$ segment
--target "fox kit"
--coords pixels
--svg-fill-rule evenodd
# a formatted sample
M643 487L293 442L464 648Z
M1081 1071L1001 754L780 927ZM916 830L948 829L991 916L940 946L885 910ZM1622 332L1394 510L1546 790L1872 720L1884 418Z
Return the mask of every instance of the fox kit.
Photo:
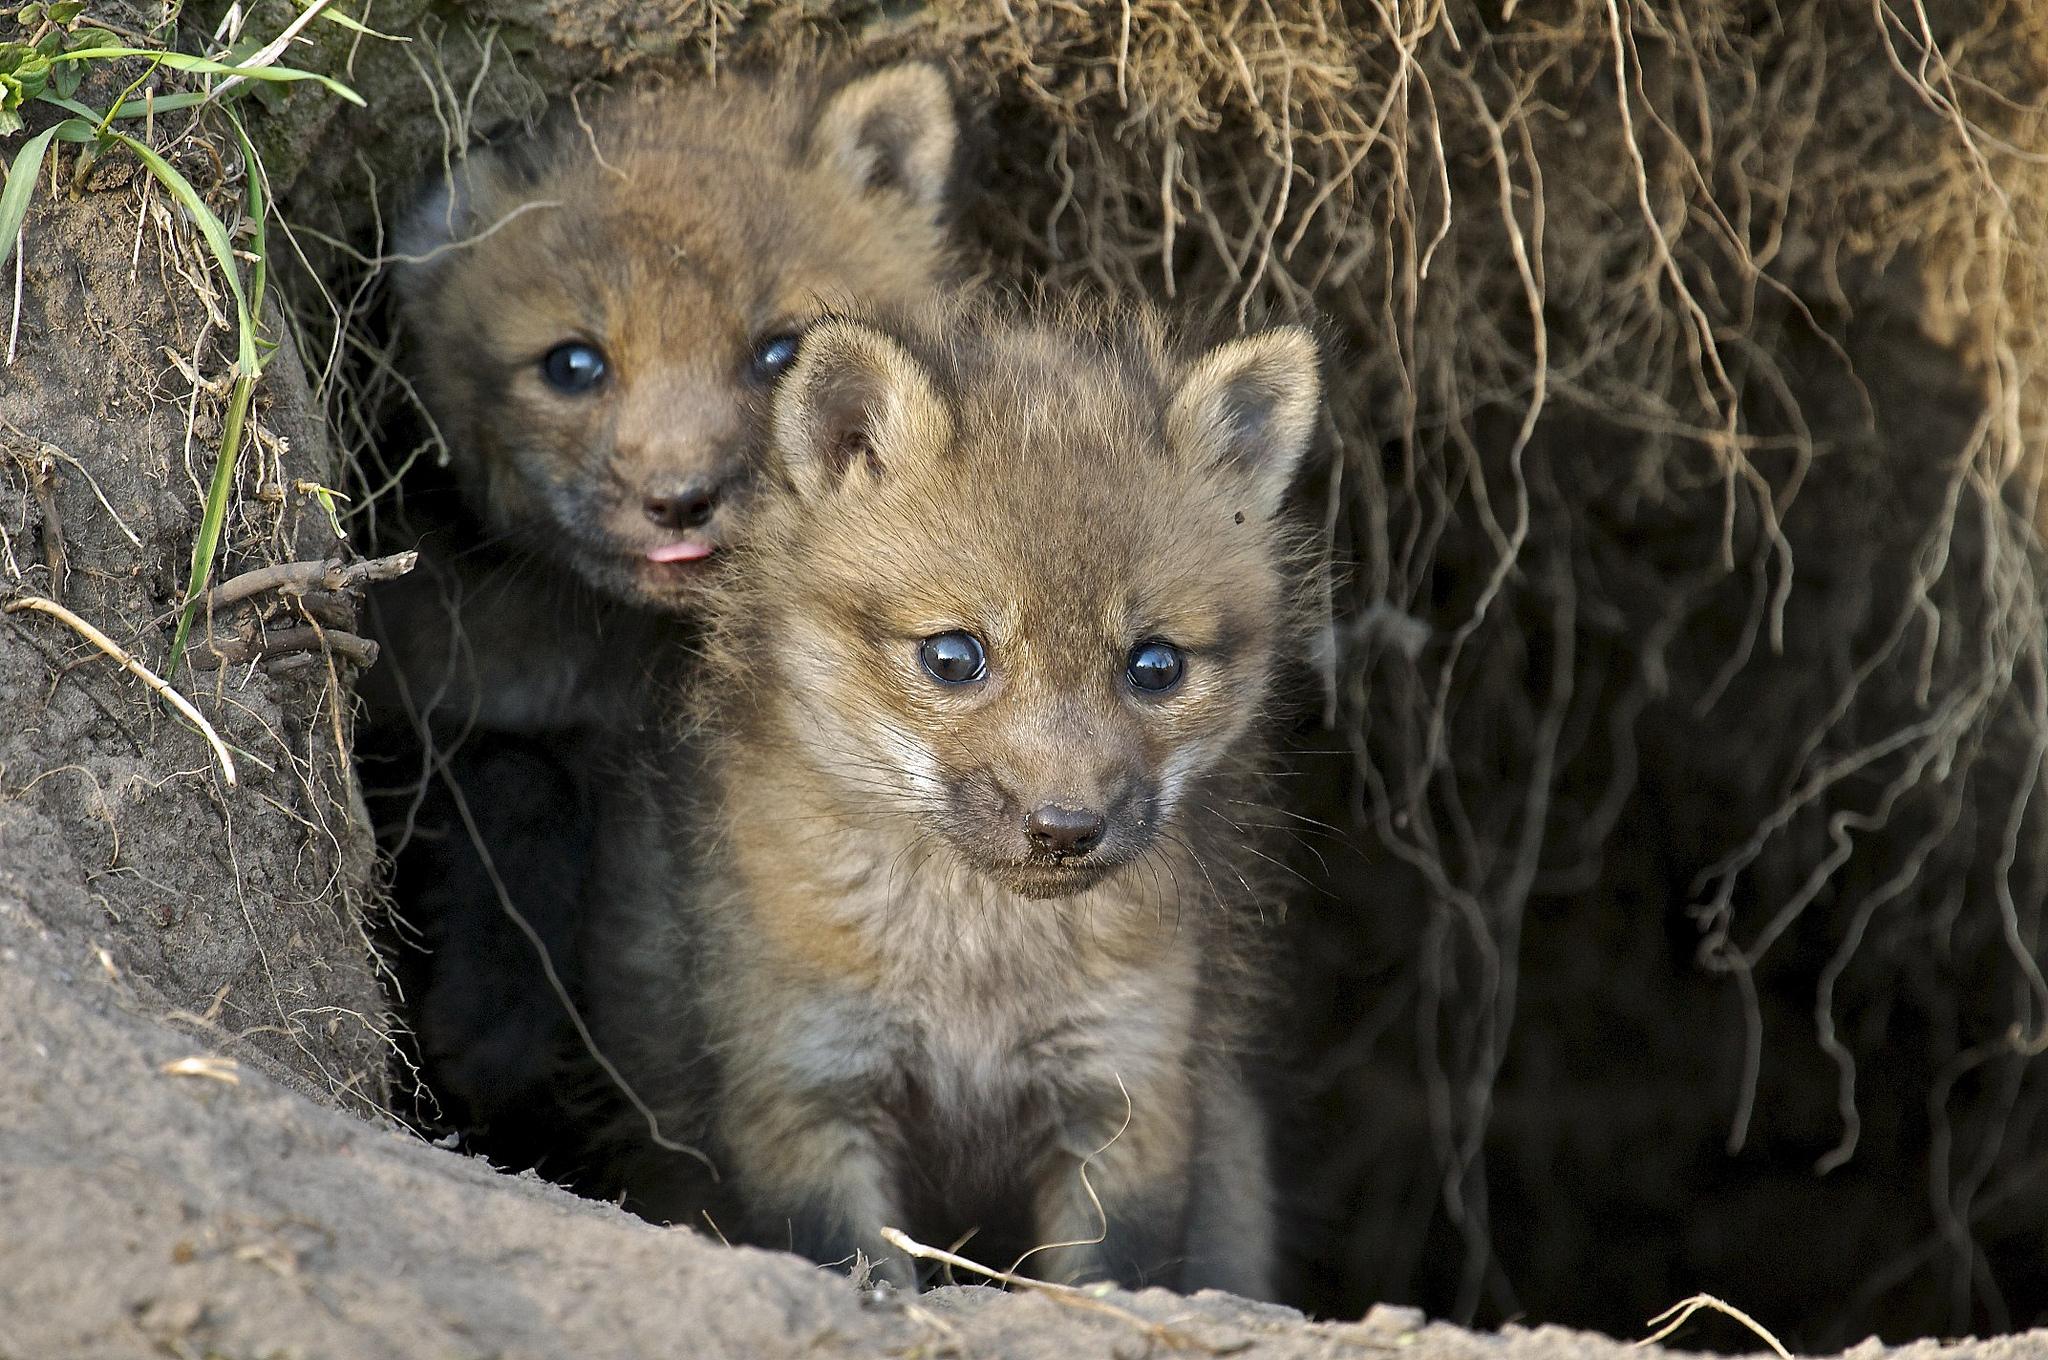
M1309 557L1281 510L1318 410L1317 350L1304 330L1275 329L1188 357L1149 316L1037 312L1018 320L981 308L905 319L829 319L808 332L772 403L774 488L755 505L733 580L718 604L692 732L648 792L637 829L601 852L600 892L587 909L597 1039L652 1110L663 1138L705 1157L647 1147L629 1156L624 1189L640 1211L838 1262L861 1252L902 1283L914 1269L878 1232L886 1224L1032 1275L1268 1294L1271 1247L1264 1126L1237 1059L1260 894L1245 828L1276 669L1304 644L1299 603Z
M386 659L364 686L373 722L365 747L429 770L415 728L435 729L429 753L445 774L384 818L406 837L416 825L438 834L399 844L396 890L423 948L399 952L429 1075L449 1116L472 1132L546 1121L545 1073L536 1061L565 1017L531 945L502 914L499 880L574 990L573 917L550 900L566 877L572 900L592 834L583 775L637 719L649 685L682 665L688 637L679 627L730 543L734 516L756 478L767 396L795 356L803 323L850 300L908 305L945 286L952 270L944 221L957 126L948 84L936 67L909 63L838 83L796 74L618 94L566 108L536 136L471 152L416 210L399 238L398 296L420 392L450 455L462 509L430 512L422 571L374 598ZM499 1139L489 1150L525 1162L534 1149Z
M958 129L946 79L932 66L909 63L830 88L792 76L620 94L570 111L537 137L473 152L415 211L399 239L398 295L424 399L483 542L459 544L467 590L454 619L413 616L444 607L425 582L388 594L402 646L398 660L416 702L502 729L543 730L616 717L614 678L635 673L632 654L651 617L690 610L755 475L764 398L796 353L801 325L831 306L915 304L943 286L952 268L943 221ZM467 656L447 640L453 624L466 636ZM504 569L515 583L480 579Z

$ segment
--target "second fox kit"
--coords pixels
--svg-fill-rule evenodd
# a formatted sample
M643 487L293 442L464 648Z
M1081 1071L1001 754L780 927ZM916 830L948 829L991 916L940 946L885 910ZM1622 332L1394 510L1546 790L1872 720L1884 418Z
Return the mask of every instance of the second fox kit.
M834 85L798 73L601 96L558 114L540 134L472 152L415 210L402 236L397 287L420 389L483 542L460 544L470 578L503 565L519 582L471 581L457 621L468 635L470 674L444 660L447 647L400 647L399 665L413 674L416 702L501 729L533 730L612 720L609 680L635 672L635 618L692 610L754 477L765 398L796 352L798 330L822 311L851 304L912 305L944 287L952 271L944 221L958 133L951 93L937 68L912 62Z
M606 852L590 917L593 1026L672 1142L694 1145L710 1162L647 1145L629 1163L625 1191L641 1212L838 1262L861 1252L901 1282L915 1270L878 1232L885 1224L1027 1274L1269 1294L1272 1245L1264 1128L1238 1061L1251 927L1261 910L1248 835L1264 714L1278 667L1298 648L1306 557L1281 510L1317 414L1316 348L1306 331L1282 328L1187 355L1147 316L970 312L897 320L830 319L810 331L772 406L774 488L757 504L740 567L718 609L696 732L647 791L649 811Z
M450 1120L471 1133L497 1134L492 1153L527 1165L539 1150L505 1137L547 1122L548 1077L538 1060L564 1016L528 940L504 917L497 878L574 991L573 918L542 886L577 881L588 849L583 784L610 742L637 722L644 694L682 668L687 638L675 621L699 600L756 475L767 396L795 354L798 330L822 310L852 301L910 304L943 287L952 270L944 220L957 133L952 95L940 70L914 62L839 81L801 70L585 98L530 136L474 150L411 214L395 281L421 396L449 450L461 506L425 516L422 570L373 598L386 658L364 685L373 722L365 748L424 770L419 726L447 776L386 814L400 837L427 828L396 857L400 905L423 946L399 953L430 1080ZM471 851L469 817L488 859Z

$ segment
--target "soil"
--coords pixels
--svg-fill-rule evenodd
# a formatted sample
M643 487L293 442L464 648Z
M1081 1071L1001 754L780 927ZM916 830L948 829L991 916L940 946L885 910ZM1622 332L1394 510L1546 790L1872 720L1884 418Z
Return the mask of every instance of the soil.
M148 1357L524 1360L528 1357L943 1357L1065 1360L1074 1356L1237 1355L1253 1360L1322 1360L1402 1354L1418 1360L1621 1360L1644 1352L1599 1336L1550 1328L1477 1334L1385 1307L1355 1323L1309 1324L1290 1311L1211 1294L1061 1297L960 1287L908 1299L860 1294L846 1276L782 1254L725 1248L694 1232L658 1228L530 1177L514 1177L312 1100L249 1064L217 1076L175 1074L174 1064L220 1050L166 1021L156 989L83 963L69 922L83 892L61 850L33 850L0 891L0 1203L0 1360ZM1860 1347L1850 1355L1908 1360L2021 1360L2048 1348L2048 1333L1965 1346Z
M360 925L370 854L337 741L337 697L324 662L279 675L245 665L187 669L177 680L237 753L239 787L228 789L202 738L63 624L37 613L9 612L0 631L0 889L35 908L42 926L67 942L66 966L146 986L188 1028L261 1059L308 1091L368 1109L380 1103L387 1060L383 1002ZM142 184L119 169L77 202L42 203L29 215L18 350L0 388L0 527L7 535L9 591L56 598L162 672L171 636L167 615L180 596L220 423L219 393L194 394L185 370L194 359L208 382L224 370L220 333L180 273L204 277L186 233L135 232ZM293 484L333 482L332 454L289 347L275 358L252 415L259 429L223 544L223 577L273 561L328 557L342 551L319 508ZM257 627L252 610L215 621L223 639ZM56 584L49 557L60 542L67 569Z

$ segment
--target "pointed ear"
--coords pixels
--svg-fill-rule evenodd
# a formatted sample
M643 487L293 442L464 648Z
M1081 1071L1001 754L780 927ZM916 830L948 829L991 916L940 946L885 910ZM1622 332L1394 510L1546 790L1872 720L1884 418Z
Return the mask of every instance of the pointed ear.
M947 198L958 134L956 108L946 76L935 65L915 61L890 67L853 81L829 97L816 117L807 142L812 163L842 175L862 192L892 190L903 194L932 220L937 218Z
M877 479L912 460L933 457L950 445L953 430L950 412L925 367L893 338L865 324L832 318L803 333L796 362L776 385L771 420L777 463L804 496L820 495L852 479Z
M1173 397L1168 418L1169 439L1185 454L1245 480L1254 508L1263 518L1276 514L1301 464L1314 432L1319 399L1318 354L1313 336L1303 327L1287 326L1223 344L1206 353L1187 372Z
M430 291L453 242L469 234L474 204L465 173L466 162L455 165L447 175L436 181L400 222L392 237L392 253L396 258L395 284L402 302L413 305Z
M396 275L400 299L409 304L424 300L457 252L456 245L476 234L487 205L498 196L498 188L505 175L500 152L481 146L472 148L429 188L401 221L393 236L392 250L400 266Z
M392 237L392 252L399 260L398 285L401 299L410 303L431 291L436 281L459 252L460 244L487 230L514 205L531 196L547 172L554 140L544 126L538 129L514 119L495 125L483 141L468 146L401 220Z

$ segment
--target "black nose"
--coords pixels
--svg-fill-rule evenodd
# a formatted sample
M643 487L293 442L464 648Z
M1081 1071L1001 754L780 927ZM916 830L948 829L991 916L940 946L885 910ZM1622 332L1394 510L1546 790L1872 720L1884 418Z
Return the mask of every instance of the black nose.
M1100 843L1107 825L1101 814L1090 809L1047 804L1029 814L1026 821L1028 835L1036 849L1057 854L1085 854Z
M712 518L720 498L720 487L713 481L704 478L660 493L648 495L642 503L648 519L663 528L673 530L686 530L701 527Z

